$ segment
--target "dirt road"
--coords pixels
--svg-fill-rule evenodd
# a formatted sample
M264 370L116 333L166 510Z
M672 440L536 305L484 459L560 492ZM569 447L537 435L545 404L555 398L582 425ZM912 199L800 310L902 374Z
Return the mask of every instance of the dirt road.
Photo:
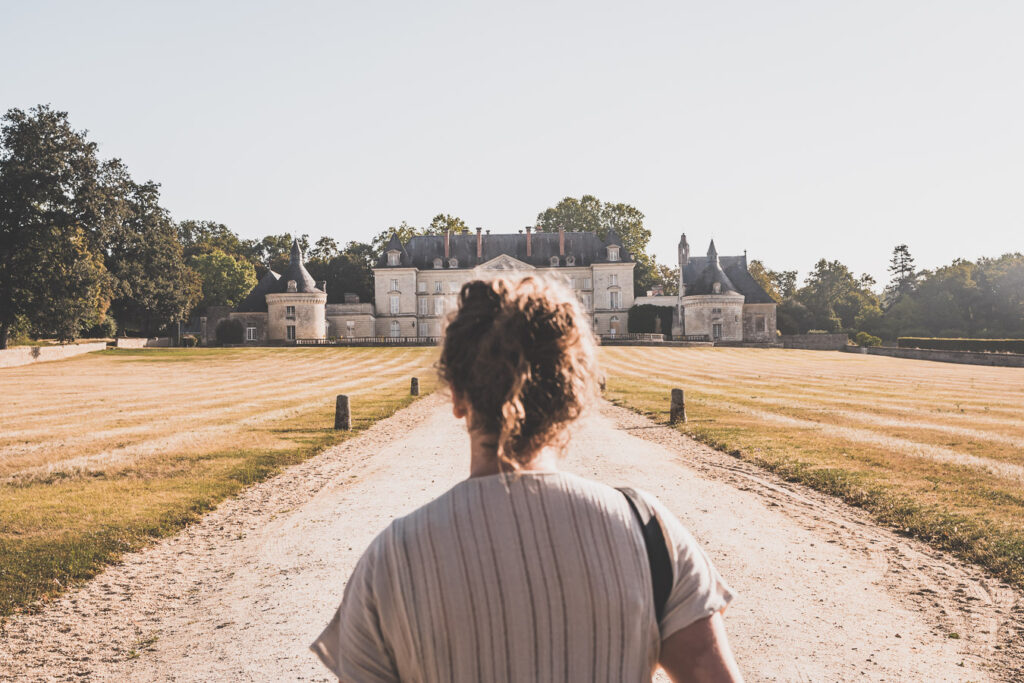
M326 672L306 648L336 608L348 573L371 538L392 519L442 493L467 473L468 438L441 398L432 395L358 437L243 493L177 536L136 554L37 614L8 619L0 628L0 676L20 680L327 680ZM605 405L578 430L564 468L611 484L642 487L660 497L690 528L740 595L725 619L747 680L798 681L869 680L969 681L1024 679L1024 599L1019 592L916 542L876 527L860 512L776 478L624 410Z

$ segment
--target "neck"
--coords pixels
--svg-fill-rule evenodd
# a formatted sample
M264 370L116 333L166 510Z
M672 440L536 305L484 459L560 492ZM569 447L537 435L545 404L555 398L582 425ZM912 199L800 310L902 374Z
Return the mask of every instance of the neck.
M508 468L502 468L498 460L492 437L470 431L471 449L470 478L494 475L499 473L503 470L512 471ZM519 469L525 471L558 471L557 463L558 455L554 448L546 447L542 448L530 454L530 459L520 465Z

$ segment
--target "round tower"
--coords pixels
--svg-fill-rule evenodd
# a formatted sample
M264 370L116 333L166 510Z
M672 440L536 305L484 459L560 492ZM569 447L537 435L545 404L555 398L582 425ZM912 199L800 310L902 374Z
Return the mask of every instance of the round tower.
M289 268L281 275L274 292L266 294L268 317L268 341L293 342L298 339L324 339L327 335L326 307L327 295L324 288L319 287L302 263L303 255L296 239L292 245Z

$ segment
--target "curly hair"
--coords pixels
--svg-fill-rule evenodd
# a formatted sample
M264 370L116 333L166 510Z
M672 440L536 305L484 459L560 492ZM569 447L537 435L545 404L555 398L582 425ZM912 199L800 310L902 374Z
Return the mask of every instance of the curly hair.
M515 471L543 446L554 446L564 452L568 441L567 426L581 415L595 393L597 369L594 336L588 320L571 291L559 283L534 276L470 281L461 288L458 308L448 322L438 366L441 379L449 384L456 394L471 405L472 429L493 437L500 468Z

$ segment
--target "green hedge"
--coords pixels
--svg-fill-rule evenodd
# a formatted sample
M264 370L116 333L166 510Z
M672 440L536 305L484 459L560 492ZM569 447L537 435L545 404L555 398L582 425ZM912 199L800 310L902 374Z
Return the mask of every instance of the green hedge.
M904 337L899 337L897 343L900 348L913 348L956 351L994 352L1007 352L1024 354L1024 339L988 339L954 338Z
M657 319L661 318L661 328L660 333L664 334L666 340L671 338L673 309L669 307L645 304L631 306L628 316L628 333L655 333Z
M860 346L872 347L881 345L882 341L880 338L869 333L862 331L856 334L855 339L856 344Z
M225 319L219 322L216 328L215 333L216 340L219 345L232 344L242 344L244 331L240 321L236 320Z

